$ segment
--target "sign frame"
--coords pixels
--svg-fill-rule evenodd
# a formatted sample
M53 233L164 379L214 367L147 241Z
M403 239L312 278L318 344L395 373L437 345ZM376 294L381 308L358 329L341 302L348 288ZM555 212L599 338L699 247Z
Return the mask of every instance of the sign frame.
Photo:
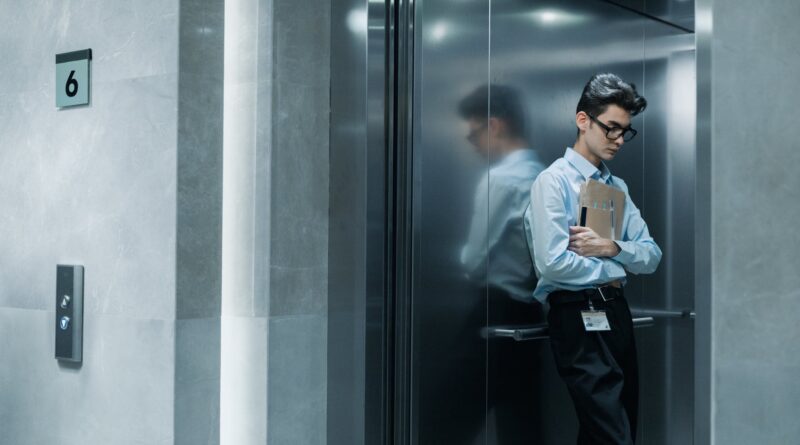
M92 58L92 49L81 50L58 54L55 55L56 69L55 89L56 97L56 108L62 108L83 105L88 105L90 102L90 62Z

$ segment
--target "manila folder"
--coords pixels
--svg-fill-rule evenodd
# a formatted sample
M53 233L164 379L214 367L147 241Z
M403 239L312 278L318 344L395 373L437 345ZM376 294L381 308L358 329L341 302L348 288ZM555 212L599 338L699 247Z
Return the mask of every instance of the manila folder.
M621 239L621 235L626 199L625 192L615 187L591 179L581 185L579 209L579 225L589 227L603 238L617 240Z

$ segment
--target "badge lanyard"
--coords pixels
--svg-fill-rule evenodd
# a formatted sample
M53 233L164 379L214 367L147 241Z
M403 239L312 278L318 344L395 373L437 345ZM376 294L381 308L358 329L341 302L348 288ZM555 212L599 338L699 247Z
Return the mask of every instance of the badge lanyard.
M611 329L606 314L606 310L596 310L592 302L591 298L587 297L589 310L587 311L581 311L581 315L586 332L597 331L610 331ZM608 301L599 287L597 289L604 301Z

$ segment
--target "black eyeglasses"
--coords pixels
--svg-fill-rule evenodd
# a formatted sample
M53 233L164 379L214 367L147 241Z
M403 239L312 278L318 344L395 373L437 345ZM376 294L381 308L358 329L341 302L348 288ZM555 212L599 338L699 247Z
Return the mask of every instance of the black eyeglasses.
M615 140L622 136L625 142L632 140L636 135L637 131L630 127L624 128L616 126L610 127L600 121L595 117L587 113L587 115L603 129L604 129L606 133L606 137L610 140Z

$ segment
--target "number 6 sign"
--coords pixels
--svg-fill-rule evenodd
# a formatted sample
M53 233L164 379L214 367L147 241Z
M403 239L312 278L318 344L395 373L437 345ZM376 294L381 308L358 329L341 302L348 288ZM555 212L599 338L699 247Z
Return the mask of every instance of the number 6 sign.
M65 107L88 104L89 102L89 62L92 57L91 49L83 50L59 54L56 55L56 107Z

